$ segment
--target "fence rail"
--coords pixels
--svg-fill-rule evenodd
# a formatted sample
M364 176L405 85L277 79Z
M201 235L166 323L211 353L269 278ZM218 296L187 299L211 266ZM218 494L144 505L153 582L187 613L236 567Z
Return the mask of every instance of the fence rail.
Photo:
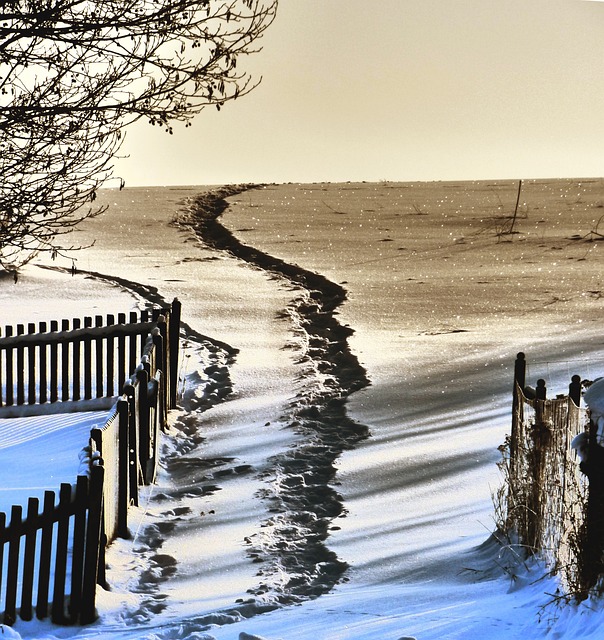
M59 393L29 395L30 388L43 389L48 381L61 378L54 368L59 367L66 377L66 385L77 387L83 380L83 395L93 394L95 373L105 365L104 373L96 378L121 383L121 392L103 427L92 429L85 451L84 474L78 476L75 484L62 484L58 495L53 491L45 492L42 510L38 498L30 498L25 516L20 505L13 506L9 518L0 512L0 613L5 624L13 625L18 614L22 620L51 617L56 624L87 623L95 619L96 584L105 585L105 547L118 536L128 536L128 507L138 504L139 485L154 482L157 465L159 432L167 426L167 409L175 406L177 382L180 316L180 304L176 299L171 308L154 311L152 317L138 316L134 327L126 324L76 328L63 331L10 335L0 339L2 359L2 399L8 399L6 373L12 371L14 399L33 410L47 410L67 402L82 406L72 388L68 400L62 400ZM59 353L66 343L81 359L68 357L64 368L60 359L53 359L53 344ZM15 375L19 365L31 361L35 364L26 369L27 375ZM96 360L88 354L100 353L99 339L109 345ZM104 394L113 393L108 382L95 387ZM13 369L4 365L13 358ZM131 370L121 379L121 370Z

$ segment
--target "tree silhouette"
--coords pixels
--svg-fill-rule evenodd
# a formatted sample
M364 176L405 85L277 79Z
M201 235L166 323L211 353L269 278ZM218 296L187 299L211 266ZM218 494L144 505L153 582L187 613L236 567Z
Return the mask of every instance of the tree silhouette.
M84 219L100 212L94 205L97 189L113 175L112 161L121 146L124 128L142 118L172 134L172 122L179 121L189 124L192 117L208 106L219 108L226 102L248 93L259 83L237 67L239 56L255 53L258 40L275 18L278 0L6 0L0 4L0 267L14 269L41 251L56 255L70 248L59 239Z

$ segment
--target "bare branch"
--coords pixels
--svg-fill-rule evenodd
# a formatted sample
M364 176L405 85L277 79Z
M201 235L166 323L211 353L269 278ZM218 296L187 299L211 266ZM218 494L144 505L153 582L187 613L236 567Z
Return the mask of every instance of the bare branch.
M278 0L55 0L7 0L0 5L0 267L16 267L40 251L61 252L55 238L70 232L80 221L99 211L82 205L94 203L97 189L112 176L112 161L123 142L122 129L142 117L172 133L172 121L187 122L208 105L220 108L225 102L249 93L259 82L238 69L237 58L257 52L256 43L275 18Z

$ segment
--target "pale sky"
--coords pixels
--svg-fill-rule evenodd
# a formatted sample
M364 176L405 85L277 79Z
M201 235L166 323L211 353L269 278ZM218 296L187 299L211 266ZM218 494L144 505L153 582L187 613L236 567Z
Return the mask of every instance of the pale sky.
M278 17L261 42L263 51L238 63L264 79L251 95L225 105L220 112L209 108L196 117L191 128L176 127L173 137L141 122L129 131L124 150L130 157L116 163L117 173L125 178L127 185L202 185L247 182L470 180L476 179L604 176L604 2L581 0L280 0Z

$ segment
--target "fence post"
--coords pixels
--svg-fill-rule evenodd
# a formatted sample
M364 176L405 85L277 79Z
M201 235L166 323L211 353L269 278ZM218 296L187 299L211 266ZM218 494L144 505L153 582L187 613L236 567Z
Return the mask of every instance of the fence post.
M130 496L130 472L131 474L129 432L128 401L122 398L117 402L119 436L118 437L118 446L119 450L118 457L118 502L117 535L126 539L130 537L130 533L128 529L128 511Z
M533 476L529 493L530 502L528 505L527 540L523 541L532 549L537 551L540 547L541 533L543 519L541 494L544 489L543 484L543 475L547 449L550 445L550 432L544 421L546 399L547 393L545 379L539 379L536 385L534 406L535 412L535 423L532 429L532 448L530 452L530 470Z
M576 374L572 376L570 385L569 386L569 396L577 407L580 407L581 401L581 377Z
M547 394L546 381L543 379L538 379L536 389L535 391L536 395L536 399L541 400L546 400Z
M176 298L173 299L169 319L169 372L165 372L165 380L168 381L168 407L172 409L176 408L176 404L178 381L178 371L180 348L180 328L182 303Z
M102 521L104 469L101 464L92 464L90 471L88 517L83 572L80 620L81 624L88 624L95 621L96 587L99 570L99 563L102 556L101 547L103 543L101 534L102 526Z
M156 375L158 369L161 373L161 376L164 381L168 380L170 376L169 367L170 369L168 350L169 343L165 323L159 323L160 331L152 334L155 356L156 357L154 370L151 375ZM169 386L163 383L157 391L163 395L161 405L166 408L169 403ZM166 423L166 415L160 414L161 429L164 430ZM163 334L161 330L163 327Z
M130 494L135 496L134 503L138 507L138 485L143 482L142 471L140 464L140 428L138 424L139 417L137 410L137 389L131 382L127 382L123 388L123 393L127 398L129 409L128 413L129 417L130 458L133 468L130 477Z
M164 378L162 372L157 372L155 377L149 381L148 391L150 414L153 418L150 422L151 446L151 456L146 481L147 484L151 484L155 481L157 469L159 440L159 429L161 425L162 431L166 422L165 413L166 394L162 388Z
M524 352L519 352L516 359L515 364L514 375L514 379L522 389L525 385L526 365L526 361Z
M145 484L149 484L148 479L148 465L150 458L150 447L151 443L149 402L148 393L149 375L147 371L143 366L136 370L136 376L138 383L138 400L139 452L139 462Z
M544 403L546 399L547 395L546 383L544 379L538 379L535 391L535 418L536 424L542 424L543 420Z
M512 407L512 420L510 442L510 478L515 478L514 471L518 455L519 419L519 413L521 409L521 400L518 393L518 388L524 389L525 385L526 366L525 355L523 352L519 352L516 358L514 368L513 398Z

